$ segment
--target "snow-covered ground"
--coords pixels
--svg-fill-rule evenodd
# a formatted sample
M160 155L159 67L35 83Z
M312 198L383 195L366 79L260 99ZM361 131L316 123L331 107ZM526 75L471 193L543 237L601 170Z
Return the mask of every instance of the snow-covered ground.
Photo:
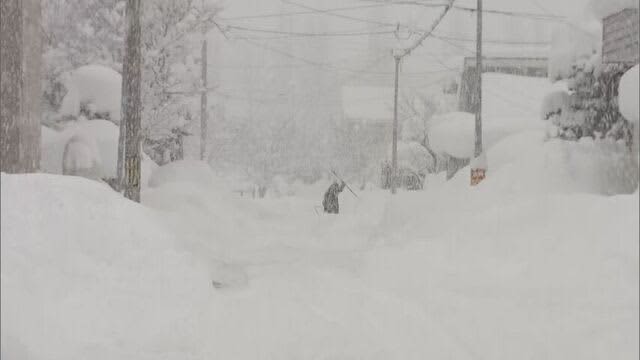
M324 183L293 196L259 201L234 196L222 183L212 180L213 187L184 177L144 191L142 205L127 202L104 185L86 179L53 175L2 175L2 357L9 359L213 359L421 359L425 358L486 359L540 358L549 359L634 359L638 357L638 194L610 196L568 192L561 186L522 188L505 184L518 178L499 172L477 188L469 188L467 171L447 183L438 178L428 179L427 191L401 193L395 197L377 190L361 192L358 200L346 192L341 195L341 216L318 216L315 212ZM549 176L569 176L551 168Z

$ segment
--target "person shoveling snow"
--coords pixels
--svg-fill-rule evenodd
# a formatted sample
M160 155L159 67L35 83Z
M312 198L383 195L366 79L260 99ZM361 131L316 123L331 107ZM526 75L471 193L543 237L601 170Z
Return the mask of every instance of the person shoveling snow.
M339 209L338 194L343 190L346 185L345 181L340 181L340 185L336 179L332 184L327 190L324 195L323 204L325 214L326 213L333 214L339 214Z

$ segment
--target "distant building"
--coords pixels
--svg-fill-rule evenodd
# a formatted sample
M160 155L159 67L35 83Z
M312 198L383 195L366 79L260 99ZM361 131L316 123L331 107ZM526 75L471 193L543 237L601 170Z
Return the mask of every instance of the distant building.
M602 57L603 63L610 63L637 64L639 61L639 29L639 10L636 8L627 8L613 14L609 15L602 20L603 24L602 43Z
M493 57L483 57L483 72L492 72L533 77L548 77L548 58L541 56L525 56L521 57L513 56L497 56ZM458 107L460 111L475 113L478 100L475 99L476 77L476 57L464 57L464 67L458 92Z

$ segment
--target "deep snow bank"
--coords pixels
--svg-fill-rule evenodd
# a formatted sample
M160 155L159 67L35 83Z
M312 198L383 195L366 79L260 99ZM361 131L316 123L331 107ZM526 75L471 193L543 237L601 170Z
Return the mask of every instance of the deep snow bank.
M594 141L590 138L584 138L577 142L555 139L545 140L542 132L533 131L513 135L506 138L488 150L489 172L481 187L500 193L508 192L521 193L580 193L605 195L626 194L634 192L638 187L639 170L635 158L624 143L607 140Z
M78 359L82 358L101 359L125 358L134 359L166 358L167 354L182 352L190 341L191 325L210 293L208 273L186 253L174 250L175 240L154 213L137 204L123 199L106 185L80 178L51 175L2 175L1 277L2 297L2 359ZM29 355L22 357L13 351L19 351Z
M458 187L428 191L421 195L402 194L389 205L384 229L391 229L384 237L387 246L379 247L366 255L364 269L360 272L367 283L381 294L394 294L386 300L395 307L397 314L381 313L375 318L389 337L382 337L382 341L398 346L395 358L420 358L419 354L428 354L432 357L464 359L516 359L520 358L571 359L601 358L634 359L638 357L638 194L605 198L588 195L501 195L480 188L471 190L465 189ZM406 319L398 323L398 313L406 313ZM406 336L397 340L391 336L402 333ZM418 236L422 241L410 241Z
M628 121L633 122L638 126L640 119L639 115L640 107L639 101L640 95L640 76L639 78L640 65L636 65L625 73L620 80L619 87L618 105L619 105L620 112Z
M168 183L186 183L195 184L206 187L215 188L219 190L226 190L226 184L214 174L210 166L203 161L191 160L179 160L164 165L155 169L151 175L149 182L149 187L158 187Z

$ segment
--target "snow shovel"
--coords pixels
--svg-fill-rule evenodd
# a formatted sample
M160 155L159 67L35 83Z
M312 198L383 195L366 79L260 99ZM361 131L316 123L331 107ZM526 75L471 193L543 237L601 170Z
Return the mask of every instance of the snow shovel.
M344 183L349 191L357 198L359 198L358 196L344 180L339 176L338 176L334 170L331 170L331 173L337 178Z

